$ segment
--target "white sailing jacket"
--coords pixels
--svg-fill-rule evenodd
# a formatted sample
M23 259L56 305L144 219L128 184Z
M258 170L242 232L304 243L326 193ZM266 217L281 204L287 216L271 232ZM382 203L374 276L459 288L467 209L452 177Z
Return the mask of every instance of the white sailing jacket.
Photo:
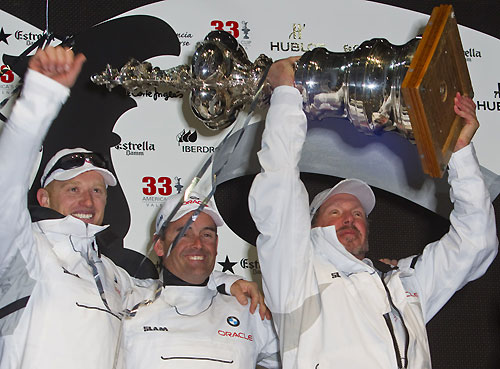
M94 235L106 227L89 225L71 216L32 223L27 207L27 193L30 183L30 175L43 139L51 123L69 94L69 90L53 80L29 69L24 82L24 88L0 136L0 202L1 206L0 219L0 369L36 368L41 369L71 368L78 369L101 369L121 368L123 364L118 359L119 338L122 326L119 313L126 308L130 308L140 301L130 301L130 294L134 291L143 298L152 297L158 282L151 280L135 280L105 257L98 256L99 250ZM224 283L229 287L233 281L239 278L220 273L217 282ZM100 283L96 283L96 270L99 277ZM94 266L88 263L89 258L93 261Z
M398 268L381 276L368 260L360 261L346 251L337 238L334 226L310 229L308 194L299 178L298 164L306 134L306 119L302 109L302 98L295 88L281 86L274 90L266 122L259 159L263 170L255 179L250 192L249 207L260 234L257 247L263 278L264 291L277 328L284 368L334 368L353 369L378 368L382 369L397 368L430 369L431 365L425 324L435 315L454 293L470 281L483 275L497 253L498 244L493 209L471 145L454 154L449 165L449 178L454 209L450 216L451 224L449 232L438 241L427 245L421 255L398 260Z
M234 297L223 295L207 287L195 286L165 286L160 297L150 305L139 308L134 318L124 320L123 354L127 369L143 368L208 369L215 368L219 369L224 368L255 369L257 363L266 368L280 368L278 340L271 322L267 320L262 321L258 312L251 314L248 307L240 305Z

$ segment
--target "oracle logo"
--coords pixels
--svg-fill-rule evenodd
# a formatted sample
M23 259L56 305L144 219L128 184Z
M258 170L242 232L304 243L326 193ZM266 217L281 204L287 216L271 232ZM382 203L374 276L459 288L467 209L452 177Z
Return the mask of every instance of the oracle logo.
M228 331L218 330L218 334L221 336L244 339L249 341L253 341L253 339L252 335L246 335L245 333L241 332L232 332Z

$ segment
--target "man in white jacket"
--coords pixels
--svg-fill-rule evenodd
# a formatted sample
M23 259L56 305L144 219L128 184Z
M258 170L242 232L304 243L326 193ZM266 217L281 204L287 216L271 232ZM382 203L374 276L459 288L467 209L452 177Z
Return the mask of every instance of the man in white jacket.
M256 364L269 368L279 368L278 341L270 320L261 320L258 314L252 314L248 308L238 303L234 297L224 295L213 289L208 288L215 263L218 244L217 228L223 225L223 221L211 200L199 212L198 208L205 198L193 192L185 200L179 195L175 195L167 199L157 217L155 251L162 260L163 269L162 274L163 287L160 297L151 304L139 307L134 317L124 321L123 346L122 352L125 357L126 368L133 369L141 367L148 368L221 368L225 366L242 369L255 369ZM180 200L182 205L169 222L169 216Z
M49 219L62 218L67 215L71 215L87 223L102 225L106 202L107 187L116 185L117 181L108 168L108 163L101 154L81 148L63 149L56 153L47 163L41 178L41 187L37 192L37 199L40 206L29 206L32 222ZM97 234L96 238L100 253L105 255L117 265L126 270L131 276L143 279L152 278L157 280L158 274L156 268L149 258L136 251L123 247L122 239L115 235L109 227Z
M138 303L129 299L131 292L139 288L147 295L153 295L159 282L153 280L139 281L132 278L122 269L100 253L95 235L107 227L101 226L106 202L107 185L114 185L117 181L93 153L64 152L47 167L42 190L37 194L40 204L62 213L63 217L42 220L32 223L26 201L32 168L46 132L67 98L85 59L83 55L74 56L71 50L50 47L39 51L31 58L22 93L16 103L0 137L0 203L2 207L0 214L0 369L27 368L96 368L109 369L123 366L117 359L122 317L127 316L127 309ZM235 278L228 275L216 283L230 286Z
M375 198L369 186L356 179L342 181L336 186L319 194L309 206L307 192L299 177L298 164L306 135L307 121L302 109L302 97L294 85L294 57L274 63L269 72L268 79L274 89L259 154L262 172L256 176L250 192L249 207L260 234L256 243L263 277L264 291L277 328L284 368L342 368L346 369L377 368L431 368L429 349L425 325L461 287L484 274L497 252L498 243L491 200L481 175L471 140L479 125L472 100L457 94L455 101L455 112L466 120L449 164L450 195L455 208L450 216L450 231L439 240L426 246L422 254L399 260L396 268L377 266L364 256L368 250L368 215L375 205Z

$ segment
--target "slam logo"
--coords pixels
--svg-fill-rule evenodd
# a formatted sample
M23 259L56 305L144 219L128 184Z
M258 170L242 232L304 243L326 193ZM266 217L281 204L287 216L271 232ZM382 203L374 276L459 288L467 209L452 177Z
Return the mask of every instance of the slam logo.
M325 43L305 42L302 40L303 34L307 24L295 23L291 26L291 31L288 36L288 41L270 41L270 51L287 52L304 52L309 51L317 47L324 47Z
M164 332L168 331L168 328L164 326L143 326L143 331L146 332Z
M155 144L148 141L144 141L139 143L134 143L130 141L129 142L121 143L115 146L115 150L124 151L127 156L144 156L146 152L155 151Z
M176 135L176 140L181 149L183 153L214 153L215 148L211 146L199 145L190 145L194 143L198 140L198 134L196 130L190 131L192 130L186 130L184 129Z

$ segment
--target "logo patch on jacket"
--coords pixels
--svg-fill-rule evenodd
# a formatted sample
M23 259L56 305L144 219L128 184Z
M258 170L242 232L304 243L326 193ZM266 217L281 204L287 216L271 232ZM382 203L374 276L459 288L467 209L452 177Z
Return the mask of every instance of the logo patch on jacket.
M229 316L226 320L229 325L235 327L239 326L240 324L240 322L238 318L233 316Z
M166 327L161 327L163 326L158 327L154 326L143 326L144 333L145 332L162 331L168 331L168 328Z
M419 297L417 292L414 292L406 291L406 297L409 298L414 298L418 299Z
M249 341L253 341L253 336L251 335L247 335L246 333L242 332L235 332L219 330L216 332L221 336L223 336L233 338L238 338L243 339Z
M341 277L339 273L340 272L335 272L331 273L331 275L332 279L339 278Z

